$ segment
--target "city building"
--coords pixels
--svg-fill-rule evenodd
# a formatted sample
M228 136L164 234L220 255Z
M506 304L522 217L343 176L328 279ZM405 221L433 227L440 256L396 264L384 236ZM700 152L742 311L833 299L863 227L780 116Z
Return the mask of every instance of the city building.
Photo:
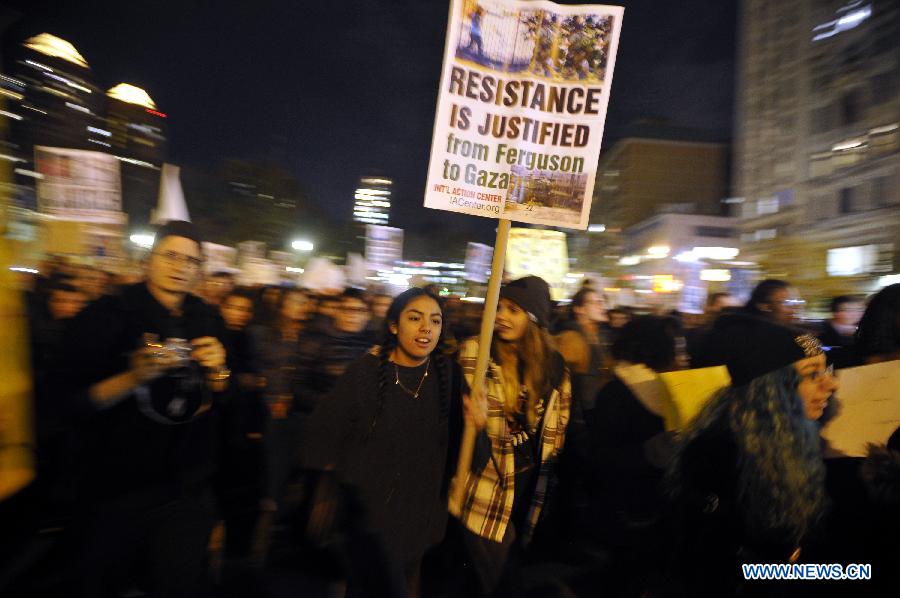
M392 179L381 176L366 175L360 178L359 184L356 189L354 196L353 221L362 224L388 225L389 221L391 202L391 187L393 183Z
M657 214L624 230L622 234L623 244L623 255L617 263L628 271L614 279L617 286L637 295L633 300L639 303L652 303L691 312L700 312L709 291L726 289L736 294L746 292L749 262L742 259L738 245L739 218L689 213L690 204L685 204L683 213L674 212ZM610 291L612 303L629 303L615 300L617 291Z
M36 209L35 184L36 174L34 148L40 146L102 151L109 147L103 121L104 101L102 93L95 83L93 74L86 60L71 43L47 32L24 40L15 56L10 57L9 69L0 78L0 91L4 96L4 107L0 116L8 122L8 143L3 154L14 163L15 203L24 209Z
M649 218L668 205L690 203L694 213L715 215L722 214L728 187L728 145L703 131L645 123L633 124L626 135L600 156L591 207L590 225L587 232L571 236L570 254L576 259L578 269L585 271L607 272L621 258L623 247L622 231Z
M733 195L741 204L742 256L760 264L761 274L787 276L800 286L862 292L876 289L882 277L900 271L897 254L900 235L900 43L900 5L894 0L744 0L741 8ZM828 282L823 278L849 277Z
M165 113L159 111L157 105L145 90L127 83L121 83L107 90L106 133L111 152L118 158L121 164L122 199L123 211L127 213L133 228L139 228L147 223L158 195L160 182L160 170L166 159Z

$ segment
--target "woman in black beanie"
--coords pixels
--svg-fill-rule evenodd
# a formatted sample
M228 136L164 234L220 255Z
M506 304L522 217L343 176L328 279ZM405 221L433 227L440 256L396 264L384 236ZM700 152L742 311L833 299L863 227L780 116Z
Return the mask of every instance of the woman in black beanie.
M741 563L792 563L801 558L802 549L819 530L826 503L825 472L817 423L837 386L818 339L749 315L735 314L721 317L714 328L720 354L732 377L732 385L720 392L684 432L666 477L672 505L675 544L665 586L671 595L734 595L743 583Z
M501 289L489 368L486 376L487 412L477 436L471 471L466 480L462 504L450 506L462 525L463 542L477 577L481 594L495 595L501 587L504 595L516 593L513 586L518 580L517 564L542 513L550 481L565 438L571 400L570 378L561 355L553 349L547 329L550 310L549 286L541 278L530 276L509 283ZM478 339L470 339L460 346L460 359L468 384L472 384L478 350Z

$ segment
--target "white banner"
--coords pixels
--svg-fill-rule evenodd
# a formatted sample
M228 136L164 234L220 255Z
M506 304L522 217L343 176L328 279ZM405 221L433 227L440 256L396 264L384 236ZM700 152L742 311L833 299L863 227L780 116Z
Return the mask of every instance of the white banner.
M365 257L369 270L392 270L396 262L402 261L403 240L404 236L403 229L378 225L366 224L366 236Z
M562 6L543 1L497 0L452 0L425 197L425 207L494 218L503 217L514 221L586 229L623 15L623 7L594 5Z
M868 452L868 444L884 444L900 426L900 397L897 392L900 387L900 359L837 371L840 386L836 393L837 414L823 426L822 436L826 441L826 457L865 457Z
M100 152L41 146L35 146L35 163L38 176L36 187L38 211L63 219L118 224L124 222L121 210L121 183L119 162L114 156Z
M465 261L465 272L466 280L472 281L478 283L486 283L490 274L491 264L493 253L493 248L484 244L468 242Z

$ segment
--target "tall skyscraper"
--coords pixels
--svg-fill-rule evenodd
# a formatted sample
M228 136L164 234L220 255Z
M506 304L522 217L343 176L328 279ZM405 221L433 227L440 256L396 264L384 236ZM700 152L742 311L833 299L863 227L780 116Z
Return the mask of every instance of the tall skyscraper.
M14 91L15 104L10 104L14 128L11 136L21 145L18 149L19 157L29 160L33 159L33 145L43 145L78 149L101 150L108 147L107 138L97 131L103 129L104 99L87 62L70 42L44 32L25 41L11 77L4 80L4 84Z
M894 0L744 0L741 11L733 194L742 200L742 256L766 264L782 240L805 244L810 255L801 255L811 271L828 262L828 273L849 272L872 279L879 274L897 272L900 231L900 43L900 5ZM832 267L835 260L855 259L860 256L860 264ZM792 271L777 273L802 278L815 276L815 272Z
M355 191L353 221L362 224L388 225L391 202L391 187L393 183L392 179L381 176L367 175L362 177Z
M155 102L145 90L127 83L121 83L106 91L107 103L105 131L111 152L119 159L121 166L123 209L128 215L133 228L139 228L148 223L151 211L156 204L160 181L160 170L166 158L166 143L165 124L167 115L159 110Z
M165 159L166 138L165 133L165 120L167 115L159 111L157 105L145 90L127 83L120 83L107 91L108 107L106 112L107 130L110 135L108 140L115 154L137 161L144 161L159 168Z

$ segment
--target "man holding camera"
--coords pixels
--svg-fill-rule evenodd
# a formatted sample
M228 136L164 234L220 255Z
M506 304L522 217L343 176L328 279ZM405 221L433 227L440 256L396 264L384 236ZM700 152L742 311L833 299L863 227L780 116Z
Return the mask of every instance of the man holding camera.
M209 484L215 465L215 399L227 389L229 374L225 364L221 322L214 310L190 292L202 272L201 242L191 223L172 220L159 229L146 264L146 281L124 288L118 296L105 296L84 310L71 326L60 374L59 400L78 426L84 452L82 483L84 537L79 570L87 596L142 587L156 596L202 596L206 590L206 549L214 516Z

